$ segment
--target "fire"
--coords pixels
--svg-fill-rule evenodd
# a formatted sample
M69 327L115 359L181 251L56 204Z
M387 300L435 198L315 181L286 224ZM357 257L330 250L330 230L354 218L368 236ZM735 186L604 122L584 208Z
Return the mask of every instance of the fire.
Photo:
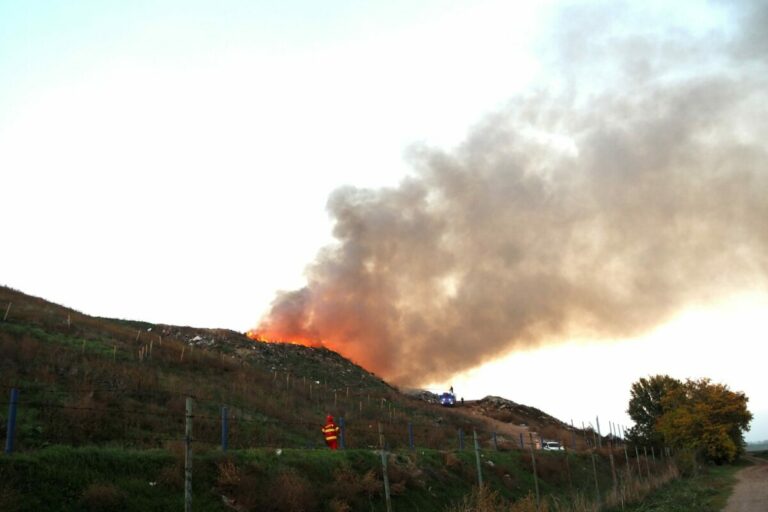
M322 348L323 344L321 341L300 336L294 336L286 337L277 333L268 332L262 329L251 329L244 334L252 340L264 343L272 343L277 344L281 343L298 345L315 348Z

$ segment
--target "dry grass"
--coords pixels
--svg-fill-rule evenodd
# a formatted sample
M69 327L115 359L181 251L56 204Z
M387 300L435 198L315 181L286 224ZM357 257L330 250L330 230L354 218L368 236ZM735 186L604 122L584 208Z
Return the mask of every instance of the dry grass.
M114 485L106 483L92 484L86 488L81 497L80 502L83 510L91 512L117 512L124 510L127 497L123 491Z

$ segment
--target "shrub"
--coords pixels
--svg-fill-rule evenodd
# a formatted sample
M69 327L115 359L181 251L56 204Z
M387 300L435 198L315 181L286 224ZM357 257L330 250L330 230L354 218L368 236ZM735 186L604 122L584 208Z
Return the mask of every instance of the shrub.
M92 484L85 489L82 495L80 502L85 510L95 512L123 511L125 507L126 496L123 491L111 484Z
M310 483L305 479L293 471L286 471L279 474L275 479L272 485L271 491L270 502L258 510L268 510L276 512L292 512L297 511L310 512L316 509L316 500Z
M490 489L486 486L474 488L470 495L466 496L460 503L449 508L446 512L500 512L506 509L507 505L504 500L497 492ZM533 510L535 511L535 502ZM524 510L520 509L521 512Z

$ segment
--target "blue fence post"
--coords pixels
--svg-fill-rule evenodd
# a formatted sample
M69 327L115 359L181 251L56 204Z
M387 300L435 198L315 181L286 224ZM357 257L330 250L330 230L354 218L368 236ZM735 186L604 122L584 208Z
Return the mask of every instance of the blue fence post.
M10 394L10 400L8 412L7 429L7 433L5 449L5 454L11 454L13 451L17 406L19 393L17 388L12 388Z
M524 441L523 434L522 432L518 435L520 435L520 445L521 449L524 449Z
M225 406L221 406L221 447L223 452L226 452L228 448L228 408Z
M340 447L341 449L345 449L345 422L343 417L339 417L340 437Z
M413 426L413 425L410 421L408 424L409 444L411 450L415 449L414 439Z
M497 433L494 431L492 435L494 450L497 451L498 451L497 437Z
M459 443L459 450L462 451L464 447L464 434L462 429L459 429L458 431Z

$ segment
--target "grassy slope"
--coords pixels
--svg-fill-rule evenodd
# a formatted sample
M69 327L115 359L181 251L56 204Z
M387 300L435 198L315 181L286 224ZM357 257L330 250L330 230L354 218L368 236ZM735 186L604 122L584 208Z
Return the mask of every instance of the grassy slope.
M133 450L98 448L49 447L38 451L0 458L0 511L37 511L114 510L137 511L180 509L183 495L183 458L180 453L157 450ZM355 510L385 511L380 456L372 450L292 450L254 449L226 453L215 451L197 454L194 461L194 501L196 510L225 510L221 496L236 500L248 510L300 510L323 512L342 506ZM405 451L389 454L388 472L395 510L418 511L444 510L471 492L477 478L474 453L443 452L432 450ZM513 452L485 452L482 465L485 482L507 499L519 499L534 491L527 453ZM562 465L564 455L541 454L539 460L547 469L539 483L543 495L566 497L571 491L564 471L553 470ZM583 456L571 454L572 479L576 488L592 486L590 472L579 468L589 468L589 461Z
M199 510L222 510L221 494L233 497L255 509L296 510L294 499L303 500L308 510L383 510L380 461L370 447L378 445L377 424L383 424L386 442L399 454L391 459L390 478L398 510L441 510L468 493L477 480L473 453L407 448L406 422L413 422L417 447L455 449L457 429L483 432L484 422L404 396L385 383L330 351L299 347L256 344L231 331L185 328L92 317L0 286L0 314L13 302L7 322L0 321L0 386L22 388L17 430L17 452L11 457L0 457L0 510L178 510L182 494L181 448L185 396L195 395L195 500ZM537 465L542 495L566 496L573 488L591 496L594 485L590 456L570 453L567 466L563 454L538 453ZM533 491L530 454L518 451L492 452L486 436L483 469L486 482L507 498L519 498ZM320 446L319 426L327 411L348 420L348 448L358 448L336 453L298 448ZM219 450L219 407L225 403L230 409L230 453L225 460ZM597 459L601 489L610 488L610 469L606 456ZM5 438L5 407L0 408L0 437ZM190 339L203 337L207 347L192 347ZM139 350L147 352L152 343L152 356L139 361ZM277 458L275 447L284 448ZM262 502L267 495L273 505Z
M660 512L717 512L723 509L736 482L735 474L743 465L726 465L722 466L707 466L698 475L673 481L649 494L641 503L625 507L623 512L645 512L649 511ZM622 508L615 508L607 512L619 512Z

